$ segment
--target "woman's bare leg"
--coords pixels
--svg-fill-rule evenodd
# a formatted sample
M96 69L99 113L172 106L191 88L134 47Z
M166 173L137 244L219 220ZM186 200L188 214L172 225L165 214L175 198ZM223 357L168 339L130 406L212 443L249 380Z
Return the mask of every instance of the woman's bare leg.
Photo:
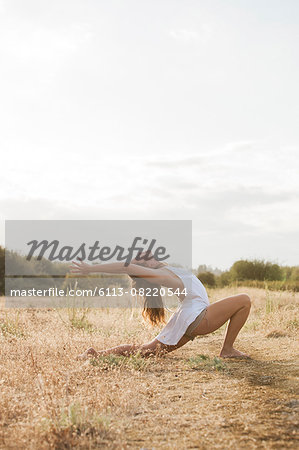
M246 294L240 294L223 299L210 305L204 318L197 328L193 331L193 335L202 335L210 333L218 329L229 319L229 322L227 327L224 341L220 356L225 357L246 357L247 355L233 348L233 345L239 332L245 323L249 314L251 303L249 296Z
M251 304L250 297L246 294L239 294L219 301L212 304L207 308L207 312L204 318L197 328L192 333L193 336L208 334L216 330L229 320L229 322L220 356L225 357L244 357L248 356L232 347L239 332L245 323L249 313ZM81 359L86 359L90 356L103 356L113 354L128 356L139 352L145 356L160 353L167 353L179 348L184 345L190 340L184 335L177 344L172 346L163 344L155 339L149 343L142 345L133 345L135 344L122 345L97 352L95 349L91 348L88 349L77 358Z
M127 356L135 352L136 352L136 347L138 346L132 345L122 345L120 346L119 346L104 350L100 351L96 351L95 349L91 347L86 350L85 352L78 356L78 359L86 359L90 356L92 357L103 356L111 354L123 355Z
M155 354L159 354L168 353L174 350L179 348L187 343L190 339L185 336L184 335L176 345L166 345L160 342L156 339L146 344L140 345L129 344L127 345L122 345L101 351L97 351L91 347L85 351L85 352L78 356L78 359L86 360L90 355L91 357L104 356L111 354L121 355L126 356L140 352L143 356L147 356Z

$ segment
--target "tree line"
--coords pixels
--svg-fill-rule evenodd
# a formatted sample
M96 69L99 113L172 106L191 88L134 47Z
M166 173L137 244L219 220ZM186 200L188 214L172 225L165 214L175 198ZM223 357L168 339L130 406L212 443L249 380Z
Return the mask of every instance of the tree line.
M277 290L290 290L299 292L299 266L282 266L267 261L254 259L256 260L239 260L234 263L228 271L222 272L218 269L212 272L211 268L204 265L199 266L199 270L195 272L198 278L203 284L209 288L222 288L228 286L242 286L266 288ZM54 278L57 285L57 274L61 279L60 285L71 284L77 276L68 275L68 265L57 262L51 262L46 259L39 261L34 258L27 262L24 257L15 252L7 251L6 257L13 262L13 267L19 269L19 273L38 276L47 272L49 279L49 287ZM5 295L5 249L0 246L0 295ZM80 280L80 285L85 288L90 288L97 283L97 278L106 276L99 274ZM118 284L122 286L127 283L125 277L113 275L113 278L119 278ZM20 278L20 287L26 285L26 278ZM104 279L100 282L105 284Z
M111 275L110 277L104 274L93 274L86 277L81 277L77 275L69 273L69 264L58 262L50 261L44 258L37 260L37 257L32 257L30 261L26 260L25 256L13 251L7 250L0 246L0 296L5 295L5 276L14 275L8 273L8 269L5 274L5 259L9 268L13 266L14 272L23 275L15 277L9 285L13 285L13 289L30 289L37 286L40 289L47 289L53 286L64 289L73 288L76 280L80 278L79 284L80 289L93 289L99 285L99 277L101 280L100 284L102 288L115 287L127 287L128 281L125 276L116 274Z
M299 290L299 266L283 266L267 261L255 259L253 260L245 260L237 260L228 271L216 274L209 270L202 271L202 270L197 271L197 277L202 283L211 288L231 286L242 286L266 288L274 290L290 290L298 292ZM204 268L200 265L200 269Z

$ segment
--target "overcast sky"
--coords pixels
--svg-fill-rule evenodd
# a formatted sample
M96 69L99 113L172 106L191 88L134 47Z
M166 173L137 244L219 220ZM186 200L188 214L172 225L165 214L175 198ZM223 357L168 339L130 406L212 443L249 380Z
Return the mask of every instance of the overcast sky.
M298 82L299 2L295 0L181 0L137 1L91 0L0 0L0 138L1 160L0 217L0 243L4 244L4 219L193 219L193 265L208 264L224 269L240 258L263 258L282 264L299 265L299 206L299 95Z

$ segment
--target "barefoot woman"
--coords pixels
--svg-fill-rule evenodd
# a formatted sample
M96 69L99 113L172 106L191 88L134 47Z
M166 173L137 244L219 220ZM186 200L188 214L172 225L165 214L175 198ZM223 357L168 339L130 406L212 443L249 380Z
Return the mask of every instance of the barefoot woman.
M163 323L165 317L162 299L159 293L161 286L177 291L181 304L157 337L149 343L137 345L130 344L99 351L89 348L79 357L83 359L89 356L95 356L112 354L127 355L138 352L145 355L170 352L181 347L197 336L209 334L221 327L225 322L229 321L220 355L224 358L247 358L247 355L235 349L233 345L238 334L245 323L250 311L251 302L248 294L239 294L221 300L210 305L207 293L202 283L192 274L182 269L163 264L153 259L146 261L144 259L139 262L135 260L127 266L120 262L96 265L91 265L81 262L73 262L71 269L72 273L83 274L97 273L126 274L132 278L136 290L148 295L143 295L144 305L143 315L153 324Z

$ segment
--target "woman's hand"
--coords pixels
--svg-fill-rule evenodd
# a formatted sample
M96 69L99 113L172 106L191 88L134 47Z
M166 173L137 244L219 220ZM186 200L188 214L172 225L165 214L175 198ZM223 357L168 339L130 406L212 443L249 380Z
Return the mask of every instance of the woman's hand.
M72 265L70 268L70 272L72 273L84 275L87 275L92 272L92 266L83 262L77 263L79 262L72 261Z

